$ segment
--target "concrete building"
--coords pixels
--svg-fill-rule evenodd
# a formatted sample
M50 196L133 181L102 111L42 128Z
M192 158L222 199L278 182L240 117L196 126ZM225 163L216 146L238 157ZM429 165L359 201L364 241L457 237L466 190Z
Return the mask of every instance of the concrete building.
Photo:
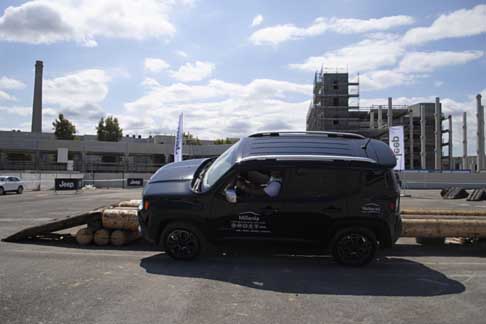
M410 169L433 169L448 168L450 163L446 154L447 159L442 159L442 147L444 143L442 139L442 134L449 131L443 129L442 124L444 117L441 111L441 103L419 103L409 106L402 106L392 105L392 98L388 99L388 106L359 107L359 75L356 82L348 82L349 73L327 72L320 72L315 74L313 94L313 98L307 114L306 127L307 131L337 131L358 133L370 137L380 139L388 143L388 127L400 125L404 126L405 154L405 168ZM440 127L436 138L436 126ZM436 116L440 116L436 124ZM422 108L424 117L422 118Z

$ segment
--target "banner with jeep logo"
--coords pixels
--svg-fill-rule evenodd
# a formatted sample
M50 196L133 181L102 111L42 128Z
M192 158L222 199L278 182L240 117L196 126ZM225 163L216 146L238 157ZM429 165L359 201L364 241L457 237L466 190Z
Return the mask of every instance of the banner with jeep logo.
M55 191L74 190L79 190L81 186L81 179L69 178L56 178L55 181Z
M143 186L144 180L143 178L127 178L127 187L139 187Z
M405 168L404 135L404 126L394 126L389 128L389 145L395 156L397 160L397 163L394 169L397 170L404 170Z

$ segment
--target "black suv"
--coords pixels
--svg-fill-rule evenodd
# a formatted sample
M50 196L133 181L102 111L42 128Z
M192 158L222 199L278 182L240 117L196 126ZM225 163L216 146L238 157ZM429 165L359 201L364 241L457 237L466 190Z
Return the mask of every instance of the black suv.
M193 259L205 251L210 244L236 240L286 241L316 243L322 248L329 247L336 261L345 265L364 265L373 260L377 248L391 247L401 233L401 220L399 212L399 187L393 171L396 161L394 154L385 143L355 134L326 132L270 132L254 134L240 140L216 159L197 159L168 164L159 169L151 178L144 191L142 204L139 209L139 220L144 237L159 246L175 259Z

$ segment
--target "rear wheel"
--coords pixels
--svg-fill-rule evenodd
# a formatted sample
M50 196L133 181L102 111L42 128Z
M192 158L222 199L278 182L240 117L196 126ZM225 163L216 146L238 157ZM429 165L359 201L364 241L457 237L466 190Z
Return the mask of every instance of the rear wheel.
M6 192L5 191L3 187L0 187L0 195L5 195Z
M205 248L205 240L201 231L195 226L189 223L181 222L175 222L167 225L161 236L161 244L166 253L176 260L192 260L199 256Z
M22 194L23 192L23 187L21 186L19 186L16 192L18 193L16 194Z
M351 227L339 230L335 235L331 242L331 249L334 259L340 264L348 266L363 266L371 262L374 258L377 248L377 242L375 234L367 228L359 227Z

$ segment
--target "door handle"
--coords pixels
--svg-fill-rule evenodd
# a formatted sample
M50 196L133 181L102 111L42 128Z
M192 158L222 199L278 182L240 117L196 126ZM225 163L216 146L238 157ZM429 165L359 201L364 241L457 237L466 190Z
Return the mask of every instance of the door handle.
M342 211L342 208L331 205L332 206L325 207L324 210L326 211L337 212Z

